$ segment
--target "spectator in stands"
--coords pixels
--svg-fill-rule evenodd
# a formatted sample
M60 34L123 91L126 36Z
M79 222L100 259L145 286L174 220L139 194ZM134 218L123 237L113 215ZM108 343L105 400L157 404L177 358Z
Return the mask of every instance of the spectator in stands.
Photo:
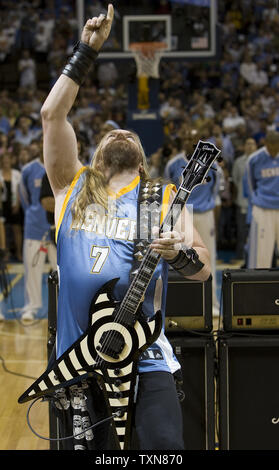
M261 117L259 120L259 127L258 131L254 134L253 133L253 138L254 138L258 147L263 146L265 141L265 138L267 133L267 129L268 123L266 118L265 117Z
M0 133L0 155L2 155L6 152L8 151L8 138L6 134L1 132Z
M236 237L235 206L234 203L234 188L232 182L231 173L227 162L223 160L219 165L222 169L224 178L223 179L223 184L220 190L221 206L219 218L218 235L218 249L231 250L235 249Z
M20 150L18 159L18 163L17 165L19 170L21 170L30 160L30 155L28 151L28 148L24 147Z
M10 121L7 116L4 110L3 106L0 106L0 133L7 135L11 129L11 126Z
M229 113L227 115L223 120L222 125L224 132L228 135L232 134L235 129L240 125L245 125L245 119L241 116L239 114L238 110L236 106L232 106Z
M157 178L161 176L162 175L161 171L162 153L162 149L157 149L157 151L153 153L150 157L148 162L149 166L149 173L152 178Z
M231 141L230 137L223 133L221 125L215 124L212 129L212 134L209 138L209 142L210 141L216 145L216 140L220 139L222 146L222 158L228 163L229 167L231 167L233 163L235 151Z
M42 306L42 281L45 259L47 253L52 270L56 269L56 247L50 240L50 224L48 223L46 213L40 202L40 196L42 180L45 173L45 169L43 164L42 147L41 141L41 151L40 156L23 167L21 175L20 190L20 198L22 206L24 210L24 229L23 258L25 273L25 303L21 313L23 321L32 321Z
M18 142L22 144L24 146L29 146L35 139L39 137L40 131L41 130L36 130L32 128L32 120L30 117L26 116L21 116L15 124L14 129L14 142Z
M234 185L235 200L236 206L236 213L237 235L236 250L235 254L237 263L240 260L244 260L245 256L244 248L247 240L248 232L247 216L248 204L247 198L244 197L243 192L243 179L248 158L257 148L256 141L252 138L248 138L245 142L244 150L244 154L236 159L233 165L232 172L232 181Z
M10 51L11 45L8 39L8 38L4 32L2 27L0 25L0 62L4 62L6 59Z
M251 53L248 48L247 48L244 53L243 59L240 65L240 69L239 70L241 75L247 83L252 83L254 77L256 73L257 68L256 64L253 60Z
M27 87L35 88L36 86L36 64L35 60L31 57L30 51L26 49L27 50L23 50L21 58L18 63L19 75L20 73L19 82L19 86L24 88Z
M105 62L100 64L98 68L97 75L98 80L100 88L102 89L111 88L115 88L115 85L118 78L118 73L117 68L114 62L110 61L109 62Z
M3 196L2 200L4 221L5 221L6 234L7 236L7 230L12 230L14 246L14 253L15 257L18 261L22 261L22 214L20 210L19 191L19 185L21 177L20 171L12 167L11 162L11 155L6 152L1 157L1 163L0 176L3 186ZM6 241L10 241L10 237L6 236ZM7 250L12 247L7 246Z
M245 176L248 182L249 200L252 207L252 216L249 234L249 246L248 267L253 269L256 268L271 268L275 245L279 246L279 193L278 189L279 185L279 132L273 131L269 131L265 139L265 146L261 147L248 158Z

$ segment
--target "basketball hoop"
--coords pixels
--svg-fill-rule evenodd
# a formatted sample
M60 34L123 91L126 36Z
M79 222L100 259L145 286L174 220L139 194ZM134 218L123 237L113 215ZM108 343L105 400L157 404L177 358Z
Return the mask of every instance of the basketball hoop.
M137 67L137 77L144 77L159 78L159 65L162 54L165 49L166 51L167 45L162 42L138 42L130 44L130 50L132 51Z

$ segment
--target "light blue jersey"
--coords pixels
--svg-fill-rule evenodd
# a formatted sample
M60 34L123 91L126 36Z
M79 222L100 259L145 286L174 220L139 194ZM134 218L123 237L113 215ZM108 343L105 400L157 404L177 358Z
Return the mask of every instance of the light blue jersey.
M21 171L21 179L19 189L20 200L24 211L24 239L42 240L44 236L47 241L50 237L50 225L47 220L46 212L40 202L40 195L42 179L45 173L45 169L39 158L38 158L24 165Z
M193 205L193 212L201 213L210 210L214 208L216 204L216 198L219 191L220 183L220 173L217 169L217 165L212 166L216 169L214 170L210 170L208 174L211 178L211 179L208 183L197 186L199 187L194 188L187 202L187 205ZM183 152L170 160L165 168L164 177L174 183L177 188L177 190L181 183L181 175L183 170L188 162Z
M79 228L73 226L71 209L74 201L84 181L84 166L77 174L69 190L64 203L57 226L57 258L59 277L59 288L57 330L57 359L85 332L89 325L89 309L93 298L103 285L114 278L119 278L113 293L115 299L121 301L128 290L134 251L134 239L136 235L137 211L137 204L140 182L139 176L117 193L115 201L115 212L109 215L105 210L98 213L95 206L91 206L87 209L84 224ZM143 355L139 361L139 372L161 370L173 372L179 368L179 364L173 354L171 347L162 330L158 339ZM161 258L146 292L143 308L145 314L151 318L159 308L164 316L168 276L168 263ZM164 190L163 202L165 203L171 187L169 184Z
M279 209L279 154L275 158L271 157L266 148L267 147L262 147L255 152L248 158L245 178L247 179L247 183L249 194L249 198L252 205L267 209Z

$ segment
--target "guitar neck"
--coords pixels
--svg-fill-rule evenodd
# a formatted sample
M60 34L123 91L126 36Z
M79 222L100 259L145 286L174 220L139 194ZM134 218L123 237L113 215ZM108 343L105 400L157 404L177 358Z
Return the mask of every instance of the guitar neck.
M160 260L161 254L154 252L149 246L138 270L131 283L118 311L118 315L128 323L132 324L135 320L133 316L136 312L142 300L146 290L151 280L155 270ZM184 189L181 185L159 229L159 233L173 230L174 227L191 193L191 192Z

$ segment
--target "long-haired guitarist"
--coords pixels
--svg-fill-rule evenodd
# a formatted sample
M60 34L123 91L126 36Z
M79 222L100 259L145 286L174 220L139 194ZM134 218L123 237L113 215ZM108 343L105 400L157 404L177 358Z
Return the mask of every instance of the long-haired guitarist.
M136 236L137 206L140 182L149 180L146 158L138 136L134 133L123 129L112 130L103 137L93 157L92 166L84 168L79 160L75 133L67 118L83 80L94 62L102 45L109 35L114 14L113 6L109 4L107 16L101 15L88 20L85 25L79 42L71 58L49 94L41 110L44 138L44 158L45 166L55 199L55 208L59 287L56 348L56 358L60 357L85 331L88 326L90 305L93 297L105 283L114 278L119 278L112 293L115 299L121 301L130 284L130 274L134 258L134 240ZM183 449L182 417L173 374L181 368L161 327L159 338L138 358L138 380L134 421L139 449ZM193 227L188 212L184 209L175 230L166 231L152 241L151 248L162 256L144 296L143 313L146 317L152 317L157 310L164 310L169 263L183 275L192 279L205 280L210 276L209 254L200 237ZM76 385L70 390L60 391L59 407L72 411L73 425L78 430L84 429L84 425L107 416L103 393L93 377L81 386ZM78 436L74 441L65 440L64 448L108 448L106 426L101 426L93 430ZM162 192L163 207L171 203L174 193L171 185L163 185ZM61 423L67 421L65 413L61 411ZM191 256L184 249L192 247ZM114 201L112 211L109 203L110 199Z

